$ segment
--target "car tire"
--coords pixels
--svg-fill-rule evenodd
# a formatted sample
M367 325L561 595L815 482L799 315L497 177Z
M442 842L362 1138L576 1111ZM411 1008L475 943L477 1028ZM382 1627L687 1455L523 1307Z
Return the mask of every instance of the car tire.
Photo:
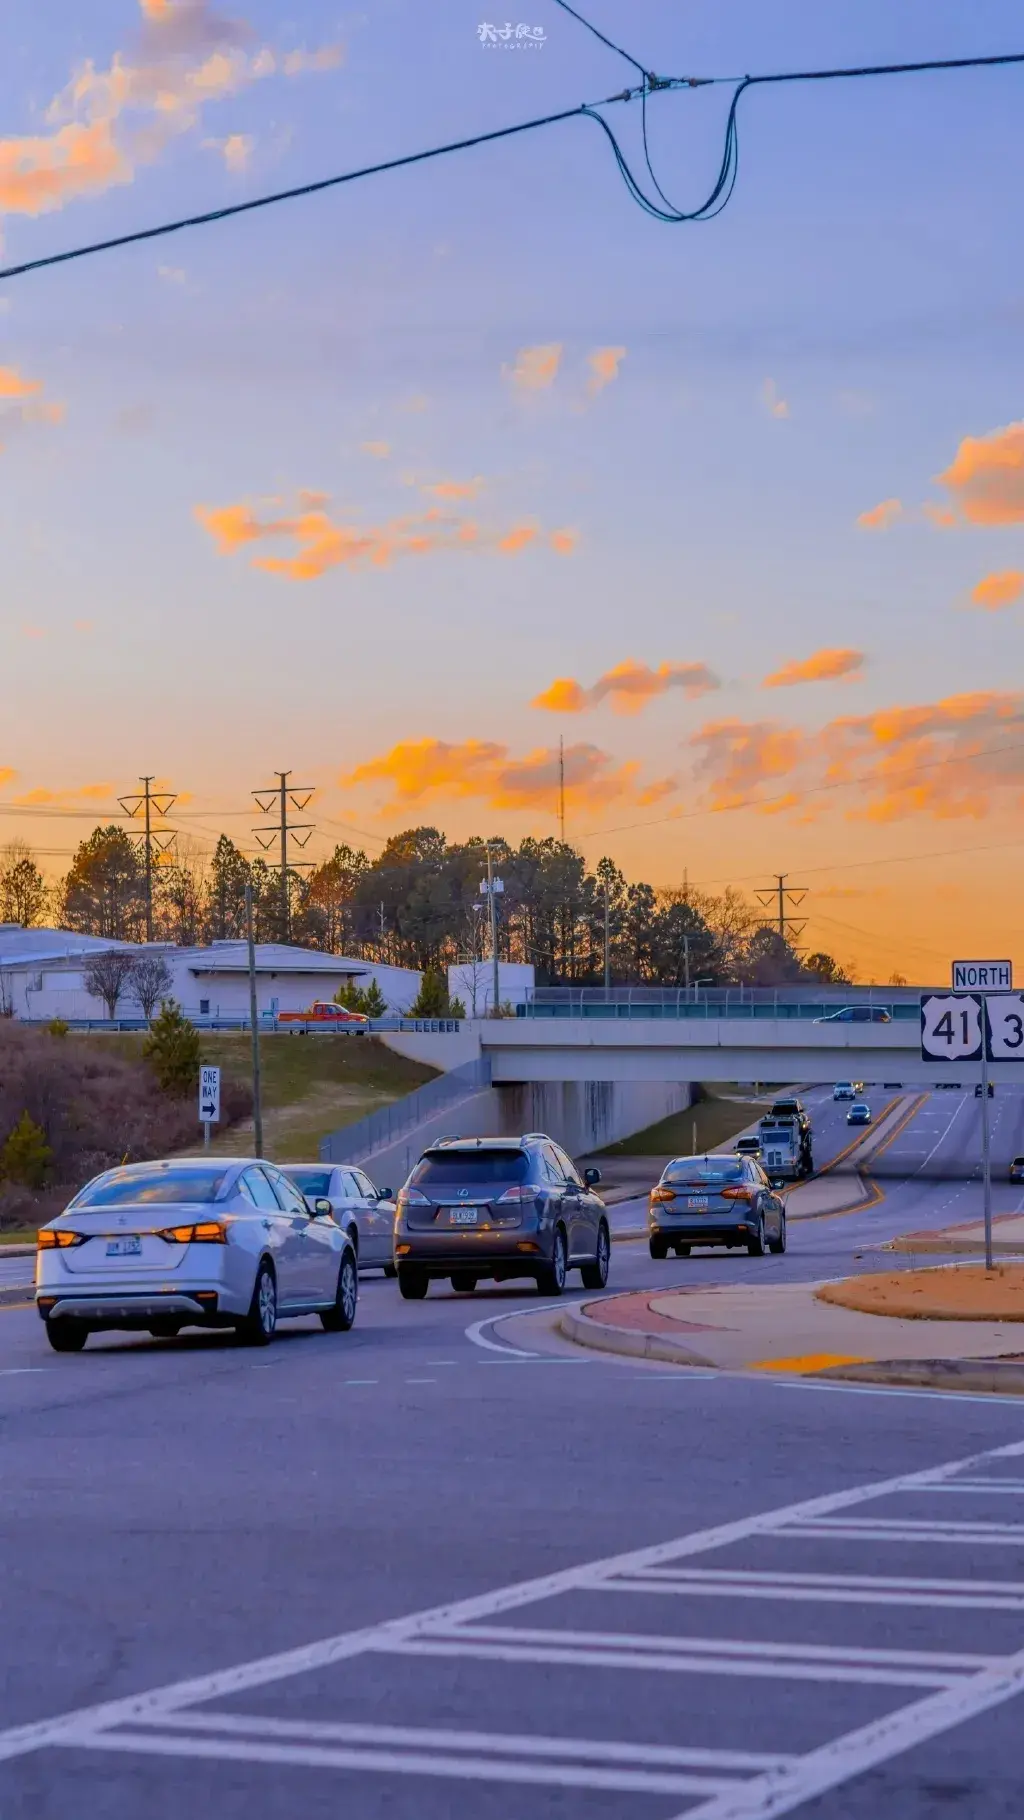
M757 1230L755 1234L747 1243L748 1256L756 1257L764 1257L767 1252L764 1217L762 1213L759 1219Z
M90 1328L86 1323L62 1316L55 1321L48 1319L45 1324L47 1338L52 1349L58 1352L72 1353L82 1351L89 1336Z
M386 1263L383 1267L383 1274L385 1278L394 1280L397 1275L397 1267L392 1263Z
M559 1225L555 1231L552 1243L552 1260L539 1270L536 1277L538 1292L546 1296L554 1298L560 1297L564 1289L568 1262L566 1236L563 1228Z
M350 1226L347 1230L347 1235L352 1245L358 1268L359 1250L359 1235L357 1226Z
M595 1258L593 1263L582 1266L580 1273L583 1287L589 1290L600 1290L606 1287L609 1273L611 1246L610 1234L605 1220L600 1221Z
M781 1217L779 1235L777 1239L769 1241L768 1248L771 1253L775 1255L785 1254L787 1247L786 1217L784 1212Z
M668 1255L668 1241L662 1237L651 1236L649 1240L649 1249L651 1258L658 1261L666 1259Z
M400 1294L404 1299L411 1300L425 1299L428 1291L429 1279L425 1271L399 1267L397 1273Z
M277 1287L273 1267L267 1259L262 1259L257 1272L249 1312L237 1326L237 1332L243 1343L256 1346L267 1346L274 1337L277 1321Z
M173 1339L177 1337L180 1331L181 1325L178 1321L168 1319L164 1321L160 1321L151 1326L148 1331L151 1337L158 1339Z
M355 1254L347 1249L340 1263L335 1301L331 1308L321 1311L320 1317L323 1328L329 1332L348 1332L354 1324L358 1297L358 1275Z

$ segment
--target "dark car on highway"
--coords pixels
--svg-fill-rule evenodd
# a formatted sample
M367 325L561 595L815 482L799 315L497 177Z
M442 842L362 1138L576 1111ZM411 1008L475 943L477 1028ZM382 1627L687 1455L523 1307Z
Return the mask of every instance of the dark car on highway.
M872 1115L870 1107L866 1102L858 1102L851 1106L846 1116L847 1125L866 1125L872 1123Z
M885 1024L892 1021L891 1014L885 1007L866 1005L856 1005L842 1008L814 1019L815 1024L838 1023L872 1023Z
M504 1280L530 1275L545 1296L561 1296L567 1271L578 1267L584 1288L601 1290L607 1282L610 1257L610 1232L604 1203L594 1191L601 1172L588 1167L581 1175L566 1152L544 1133L516 1137L443 1138L428 1147L397 1197L393 1252L401 1293L407 1300L425 1297L431 1278L448 1278L457 1291L472 1292L480 1279Z
M734 1154L679 1157L668 1164L649 1198L649 1246L651 1258L664 1259L672 1248L678 1257L688 1255L693 1246L743 1247L753 1256L786 1251L786 1216L784 1200L774 1192L762 1167L753 1156Z
M1024 1156L1017 1156L1012 1159L1009 1168L1008 1177L1011 1182L1024 1183Z

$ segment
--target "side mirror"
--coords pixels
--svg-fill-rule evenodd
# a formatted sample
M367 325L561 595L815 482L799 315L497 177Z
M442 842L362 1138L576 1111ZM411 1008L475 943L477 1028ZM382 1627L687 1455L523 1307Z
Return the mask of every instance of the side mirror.
M394 1196L393 1190L389 1187L381 1187L378 1191L378 1199L388 1201L393 1200Z
M313 1209L315 1217L333 1217L333 1209L329 1199L323 1197L319 1197L314 1200Z
M601 1180L601 1170L595 1167L587 1167L584 1171L584 1181L588 1187L596 1186Z

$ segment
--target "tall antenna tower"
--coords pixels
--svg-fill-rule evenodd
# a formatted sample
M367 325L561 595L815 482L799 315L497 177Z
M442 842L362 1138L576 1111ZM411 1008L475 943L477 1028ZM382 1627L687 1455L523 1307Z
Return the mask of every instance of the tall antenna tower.
M287 943L290 935L289 871L309 866L312 862L289 859L289 836L294 837L294 844L300 851L307 845L316 824L289 821L289 809L301 812L306 809L314 794L315 786L289 786L290 771L275 772L279 784L273 789L251 791L260 810L266 816L276 812L278 827L264 834L267 824L253 830L263 851L269 851L276 842L279 847L279 918L280 940Z

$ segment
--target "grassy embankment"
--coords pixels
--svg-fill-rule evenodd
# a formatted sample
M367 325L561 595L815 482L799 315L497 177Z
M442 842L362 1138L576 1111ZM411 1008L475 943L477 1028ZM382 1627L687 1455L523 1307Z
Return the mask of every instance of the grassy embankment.
M733 1083L702 1083L701 1097L692 1107L673 1115L607 1148L601 1154L609 1159L620 1157L668 1157L713 1151L760 1118L775 1096L769 1089L764 1096L743 1096Z

